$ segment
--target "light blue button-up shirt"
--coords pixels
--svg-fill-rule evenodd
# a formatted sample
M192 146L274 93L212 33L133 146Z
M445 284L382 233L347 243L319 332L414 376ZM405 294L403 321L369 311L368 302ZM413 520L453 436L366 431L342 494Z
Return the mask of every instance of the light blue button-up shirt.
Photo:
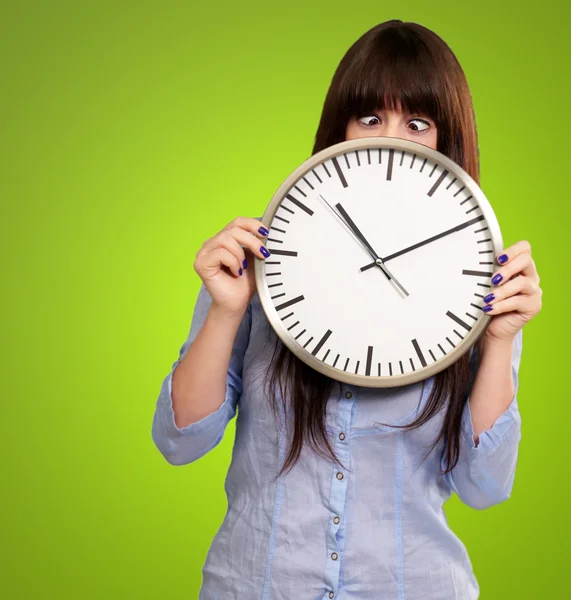
M301 458L292 471L276 479L290 439L284 427L286 417L291 424L292 414L282 412L278 423L262 388L276 336L255 293L236 335L228 370L225 399L217 411L184 428L176 427L172 405L172 372L196 338L212 302L204 285L198 295L189 334L160 389L152 425L153 441L169 463L180 466L196 461L219 443L229 422L237 412L235 440L225 486L229 508L206 556L199 600L471 600L479 597L479 588L465 546L448 526L442 504L455 492L469 506L480 509L502 502L511 495L522 425L516 399L522 343L521 331L515 340L512 367L516 393L508 408L474 444L470 410L467 402L462 417L461 456L452 473L442 476L438 471L443 440L422 464L421 460L442 425L443 410L422 427L404 432L374 422L405 424L414 418L426 403L435 378L397 388L377 389L337 383L327 405L327 429L343 468L304 445ZM477 370L477 353L473 350L471 360L472 377Z

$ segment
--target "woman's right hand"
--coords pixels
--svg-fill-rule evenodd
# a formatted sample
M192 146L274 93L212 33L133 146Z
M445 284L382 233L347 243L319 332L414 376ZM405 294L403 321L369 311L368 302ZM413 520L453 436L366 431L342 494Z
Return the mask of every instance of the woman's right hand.
M268 229L257 219L245 217L237 217L215 235L205 241L196 256L193 266L205 285L212 298L213 305L231 314L243 314L256 291L254 267L254 255L265 260L270 253L259 241L268 235Z

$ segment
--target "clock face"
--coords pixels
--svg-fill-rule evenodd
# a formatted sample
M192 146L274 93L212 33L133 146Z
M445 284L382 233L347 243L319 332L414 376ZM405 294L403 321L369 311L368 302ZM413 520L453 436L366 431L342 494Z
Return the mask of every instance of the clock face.
M375 137L341 142L310 157L284 181L268 205L262 221L271 228L265 243L271 257L255 260L256 280L260 300L272 327L292 352L313 368L339 381L370 387L389 387L417 382L445 369L471 348L492 317L482 312L483 298L490 290L495 256L503 248L499 226L489 202L473 179L449 158L419 143L393 138Z

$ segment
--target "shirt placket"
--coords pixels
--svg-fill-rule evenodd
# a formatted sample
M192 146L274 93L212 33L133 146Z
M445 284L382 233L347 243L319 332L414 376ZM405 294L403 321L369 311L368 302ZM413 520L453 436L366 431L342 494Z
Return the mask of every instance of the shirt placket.
M339 533L346 511L348 475L347 471L336 463L333 463L330 499L329 498L330 515L327 539L327 559L325 571L325 577L326 591L322 600L328 600L337 597L339 585L341 568L341 558L343 550L344 538ZM336 420L336 427L334 439L334 450L341 463L350 466L350 457L349 434L354 405L356 398L354 389L350 386L344 385L338 405Z

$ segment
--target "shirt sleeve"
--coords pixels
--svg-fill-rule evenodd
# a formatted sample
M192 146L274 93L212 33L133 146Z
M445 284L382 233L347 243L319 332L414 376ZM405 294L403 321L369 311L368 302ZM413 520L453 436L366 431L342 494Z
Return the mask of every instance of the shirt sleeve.
M193 314L189 334L179 351L179 357L173 364L169 373L162 382L154 413L151 432L153 441L161 453L170 464L178 466L188 464L198 459L214 448L222 439L226 426L236 413L236 407L242 391L242 377L243 359L249 340L251 325L251 302L240 324L234 341L226 381L226 389L224 401L218 409L198 421L182 428L176 426L172 404L172 376L176 367L185 355L196 338L206 319L212 299L203 283L199 291Z
M456 466L444 476L451 490L455 492L465 504L476 509L483 509L502 502L510 497L513 485L518 455L518 449L521 436L521 417L518 406L517 397L519 380L518 376L522 350L522 330L520 330L514 340L512 356L512 373L514 384L514 395L510 404L489 429L480 433L477 446L474 440L474 431L468 397L462 416L459 460ZM477 351L474 346L470 362L470 370L473 382L478 366Z

